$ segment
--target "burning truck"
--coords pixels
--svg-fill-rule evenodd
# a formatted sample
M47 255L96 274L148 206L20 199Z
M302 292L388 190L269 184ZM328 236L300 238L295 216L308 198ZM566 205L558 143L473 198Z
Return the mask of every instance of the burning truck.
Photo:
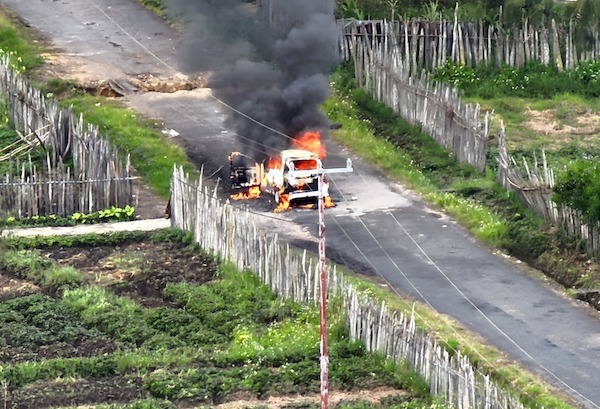
M234 152L229 156L230 166L230 180L232 188L240 192L230 195L231 199L238 200L256 198L263 192L273 195L274 200L277 205L275 212L287 210L291 205L299 204L312 206L317 202L319 195L319 176L322 165L321 159L326 153L320 141L320 134L316 132L308 132L293 141L293 148L281 151L278 156L271 156L261 163L254 162L247 156L238 152ZM331 207L335 206L329 195L328 183L323 183L322 187L325 207ZM305 171L301 177L297 177L289 173L295 171Z

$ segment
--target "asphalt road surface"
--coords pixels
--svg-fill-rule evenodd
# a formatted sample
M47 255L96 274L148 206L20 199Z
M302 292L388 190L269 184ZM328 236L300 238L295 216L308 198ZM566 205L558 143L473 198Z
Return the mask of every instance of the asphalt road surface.
M400 186L386 180L357 158L354 158L355 173L332 175L332 196L338 205L326 213L327 251L331 257L363 273L380 275L402 294L424 302L480 334L492 344L575 399L583 407L600 408L600 389L596 375L600 374L600 321L597 312L556 292L548 285L523 272L514 262L492 253L473 239L451 219L435 210ZM125 79L134 74L149 73L164 77L177 75L179 34L132 0L0 0L54 43L61 58L55 69L78 78ZM213 98L209 88L171 93L139 93L125 97L139 113L162 119L166 128L178 131L176 140L183 144L196 164L205 166L205 174L223 175L220 166L227 166L226 155L237 148L236 135L224 123L228 108ZM274 217L267 201L251 204L259 221L300 246L316 249L317 213L310 210L294 210ZM345 166L345 156L352 156L327 140L329 152L325 167Z

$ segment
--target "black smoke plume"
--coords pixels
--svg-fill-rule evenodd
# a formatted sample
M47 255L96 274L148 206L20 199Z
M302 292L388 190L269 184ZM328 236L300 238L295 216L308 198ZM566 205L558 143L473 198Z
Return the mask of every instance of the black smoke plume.
M326 138L329 123L319 106L328 96L328 75L338 62L337 42L338 34L335 21L333 0L258 0L259 3L240 0L171 0L167 3L170 10L186 20L182 58L186 70L210 72L209 86L215 95L243 114L230 111L228 123L239 135L240 149L259 160L290 145L290 140L278 132L293 137L307 130L319 130Z

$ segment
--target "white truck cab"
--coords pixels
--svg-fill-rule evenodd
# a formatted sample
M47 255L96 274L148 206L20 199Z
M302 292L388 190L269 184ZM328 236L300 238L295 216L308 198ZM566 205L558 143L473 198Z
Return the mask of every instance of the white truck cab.
M318 156L314 153L306 150L296 149L289 149L281 152L280 157L281 161L271 159L266 161L265 172L267 185L265 189L270 191L275 197L277 203L279 200L279 196L283 194L288 195L288 201L306 198L318 198L319 194L319 174L318 170L322 169L322 163ZM308 173L309 174L298 177L289 174L290 171L309 171L314 170L314 174ZM323 196L328 196L328 185L323 183Z

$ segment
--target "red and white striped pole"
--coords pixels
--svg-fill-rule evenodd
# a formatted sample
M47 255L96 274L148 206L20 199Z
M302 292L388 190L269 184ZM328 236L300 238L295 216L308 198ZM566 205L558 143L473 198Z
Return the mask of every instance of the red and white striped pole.
M321 409L327 409L328 405L328 366L329 360L327 350L327 281L325 263L326 259L325 252L325 234L324 211L325 207L324 198L325 173L344 173L353 172L352 161L347 158L346 168L323 169L320 161L317 169L303 170L290 170L287 176L304 177L314 177L316 173L318 176L318 189L319 193L318 197L319 219L319 262L320 284L320 352L321 386Z
M328 364L327 341L327 290L325 262L326 258L325 253L325 242L324 205L324 198L323 194L324 180L324 174L319 174L319 194L318 198L319 218L319 262L320 284L320 370L321 392L321 402L320 409L328 409Z

